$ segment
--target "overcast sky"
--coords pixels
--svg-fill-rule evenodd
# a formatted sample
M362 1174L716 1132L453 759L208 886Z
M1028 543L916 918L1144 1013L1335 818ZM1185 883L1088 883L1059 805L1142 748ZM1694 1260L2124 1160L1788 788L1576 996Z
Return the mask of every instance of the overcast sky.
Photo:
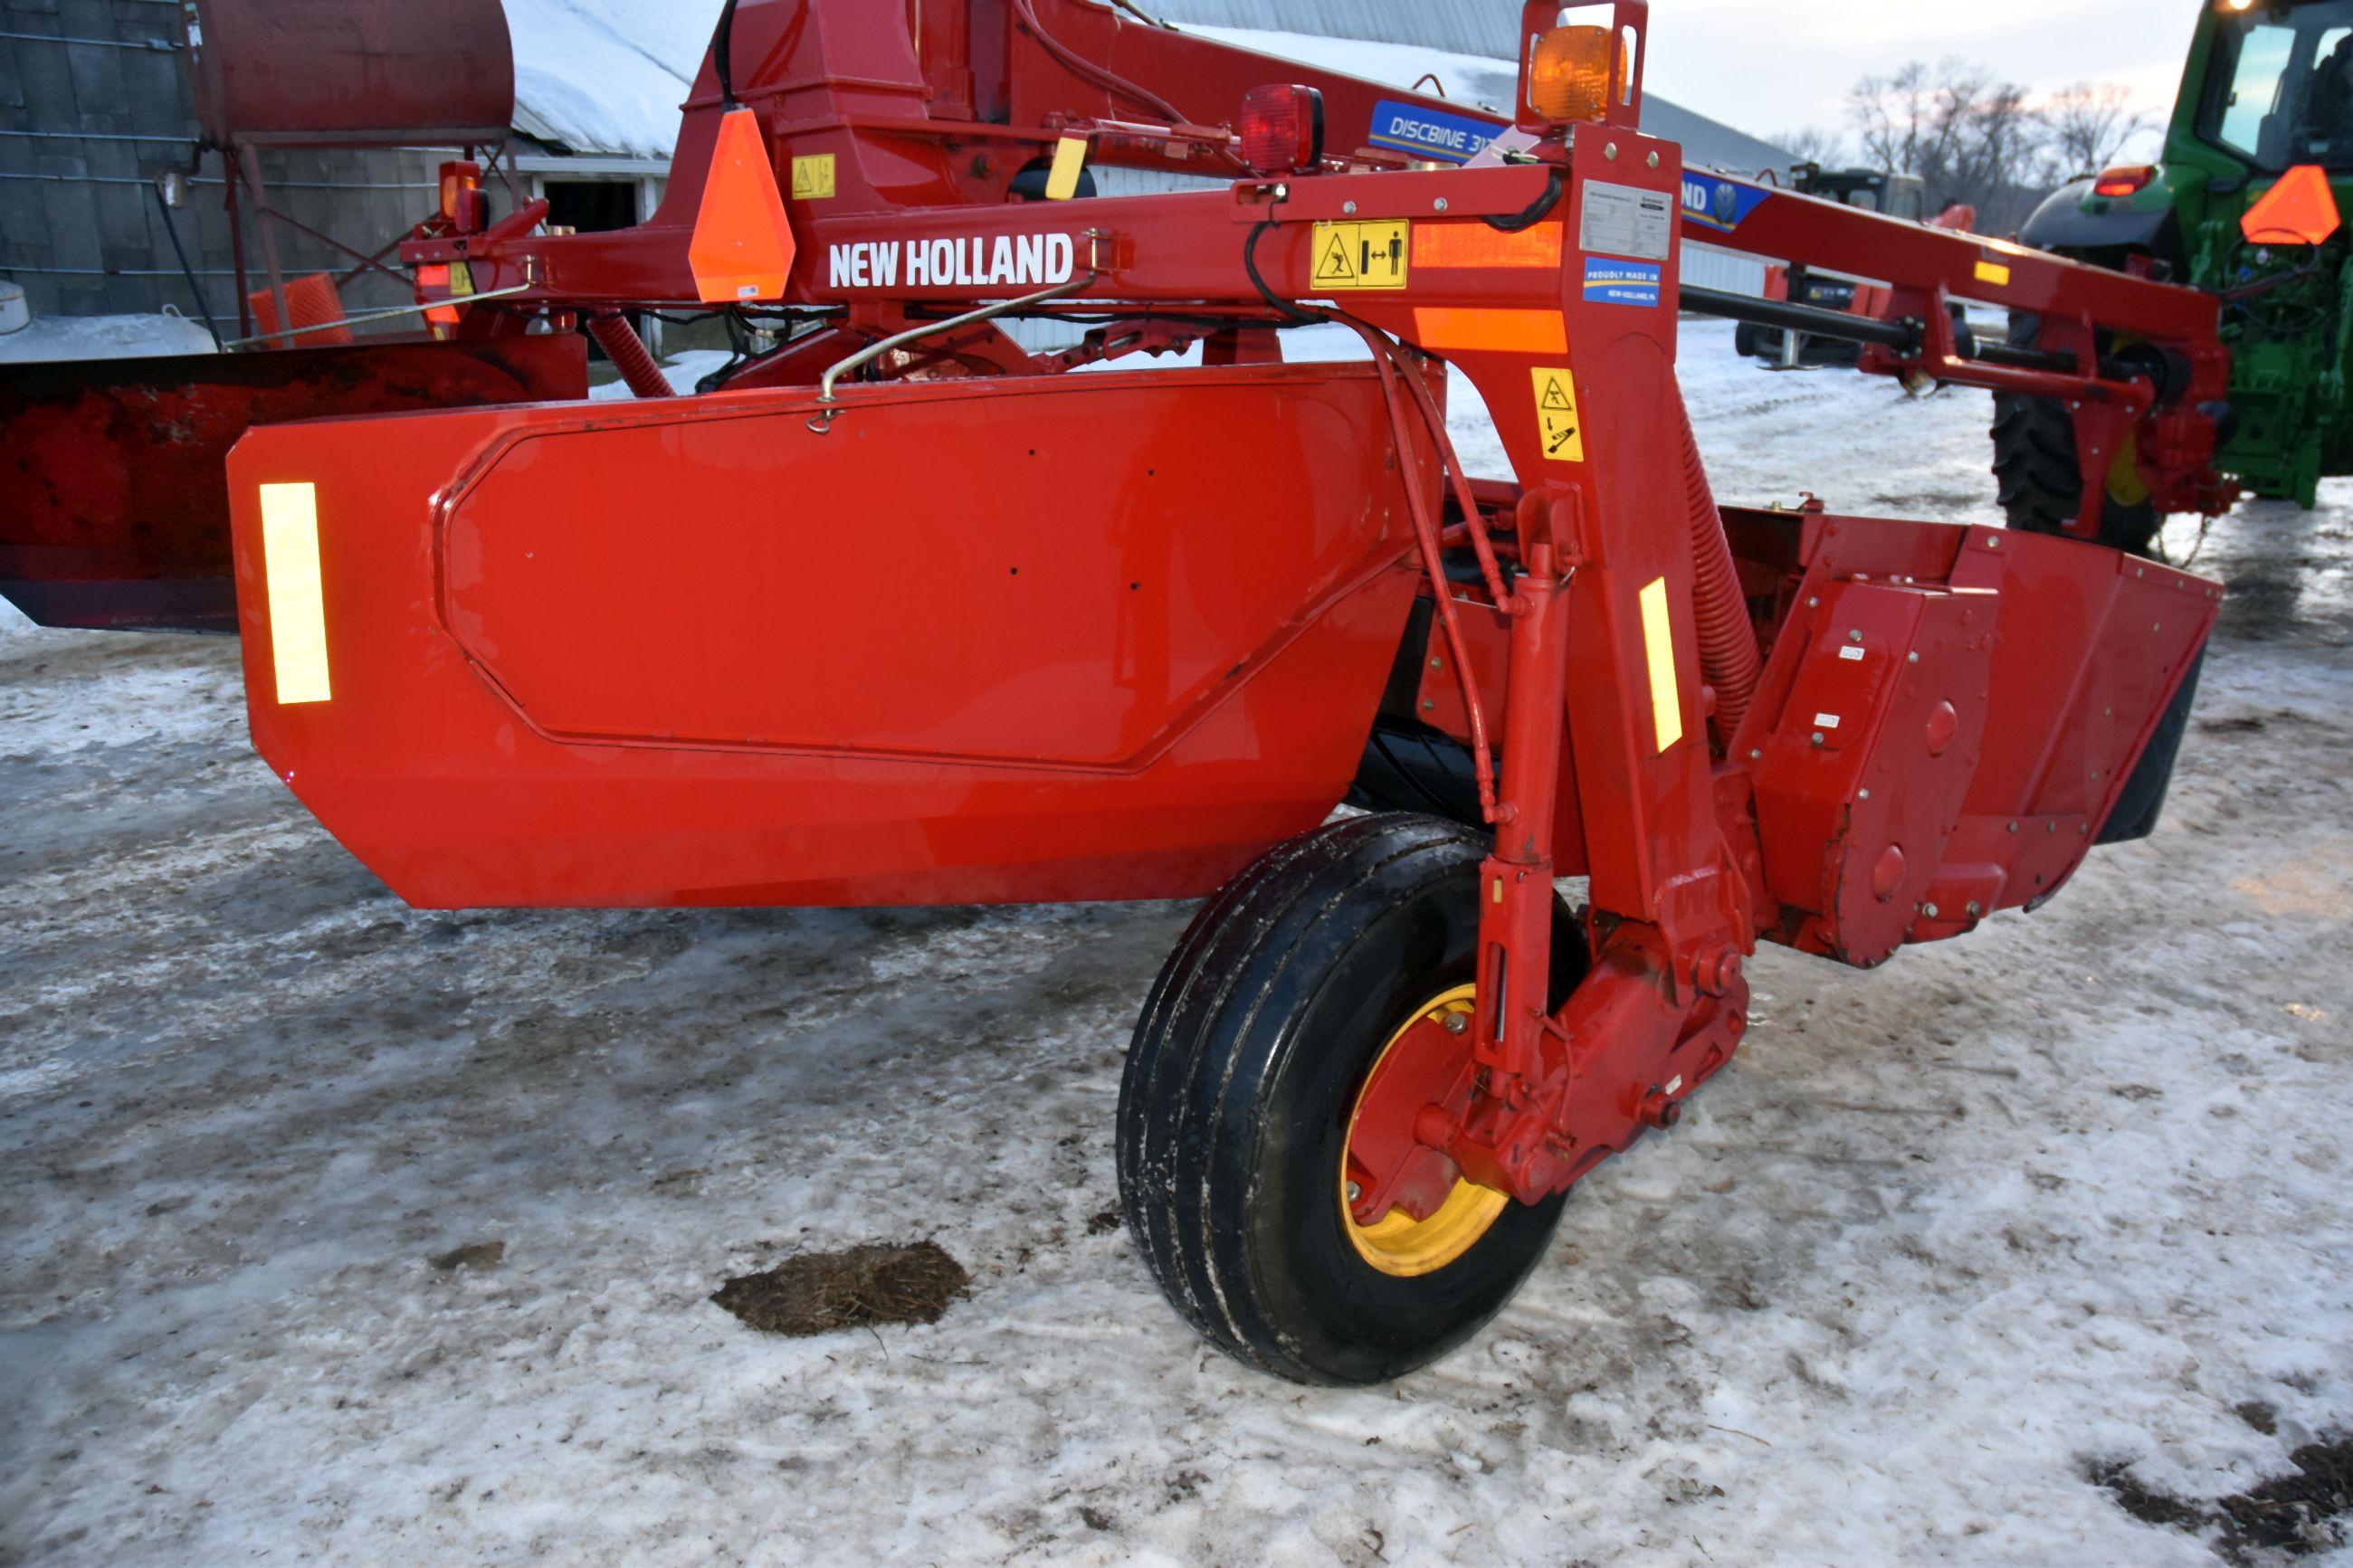
M2081 80L2114 80L2126 85L2154 118L2169 113L2199 8L2198 0L1974 0L1964 6L1895 0L1659 0L1652 7L1648 85L1669 100L1756 134L1768 135L1812 125L1846 130L1845 96L1857 80L1918 58L1933 61L1951 54L1990 68L2040 92Z

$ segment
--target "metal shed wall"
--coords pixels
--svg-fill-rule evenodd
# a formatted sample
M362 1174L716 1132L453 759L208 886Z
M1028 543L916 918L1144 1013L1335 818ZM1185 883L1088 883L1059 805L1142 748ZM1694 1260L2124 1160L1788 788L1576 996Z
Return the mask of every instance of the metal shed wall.
M1518 12L1514 6L1492 0L1142 0L1143 10L1169 21L1408 44L1497 58L1512 58L1517 47Z

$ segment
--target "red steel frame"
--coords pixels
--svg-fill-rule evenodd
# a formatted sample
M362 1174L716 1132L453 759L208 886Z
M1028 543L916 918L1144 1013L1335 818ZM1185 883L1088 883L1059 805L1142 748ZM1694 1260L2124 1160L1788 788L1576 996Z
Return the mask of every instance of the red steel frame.
M840 331L737 384L791 384L836 349L905 327L910 305L997 300L1020 290L970 283L864 291L834 286L828 263L834 247L886 237L972 239L1034 226L1008 194L1067 137L1084 140L1095 163L1207 175L1244 175L1228 122L1247 90L1279 79L1317 88L1325 101L1333 169L1397 169L1408 160L1370 143L1377 104L1404 103L1486 123L1518 155L1544 127L1301 66L1135 22L1089 0L990 0L908 8L758 0L732 15L733 58L744 68L733 100L755 112L788 189L793 159L832 158L838 194L797 211L798 256L783 303L839 310ZM2073 408L2087 481L2080 533L2094 538L2109 462L2126 446L2163 510L2222 512L2236 497L2211 470L2214 421L2203 409L2228 389L2216 302L2195 292L2063 260L2010 243L1925 226L1695 169L1675 193L1707 243L1788 263L1832 268L1886 285L1888 320L1914 323L1922 341L1915 353L1867 352L1864 371L2056 398ZM694 298L688 255L725 99L708 61L688 104L666 203L648 226L617 236L533 236L534 214L519 214L490 235L410 244L403 257L417 268L469 263L470 291L517 290L502 310L474 312L469 332L512 331L534 310L596 311ZM1087 204L1090 226L1121 237L1115 274L1079 295L1138 303L1257 300L1216 226L1157 196L1141 209L1121 202ZM2042 349L2077 361L2073 374L1993 364L1962 354L1948 308L1958 300L2040 316ZM1446 188L1454 215L1500 216L1523 209L1545 186L1542 170L1477 168ZM2105 340L2116 332L2179 357L2179 384L2167 388L2099 363ZM1313 221L1311 185L1277 214L1243 210L1233 221ZM1698 195L1729 184L1741 195L1734 222L1716 221ZM1624 129L1638 125L1643 59L1636 53L1632 100L1615 117ZM1525 26L1557 14L1529 5Z
M1428 1110L1359 1184L1368 1216L1425 1191L1417 1150L1532 1202L1662 1122L1730 1057L1746 1024L1742 961L1767 939L1864 966L2054 892L2109 820L2214 622L2211 584L2070 541L1804 513L1730 513L1731 554L1690 444L1676 381L1677 247L1659 256L1656 304L1588 289L1581 239L1597 199L1684 205L1680 150L1638 130L1647 5L1613 5L1637 68L1599 121L1562 129L1526 121L1476 167L1434 170L1356 152L1375 90L1144 27L1077 0L922 7L921 29L861 0L752 3L733 16L733 100L757 118L784 190L799 159L829 158L832 195L793 202L790 279L768 304L825 313L814 334L717 395L604 414L554 407L267 430L238 448L231 484L257 744L342 837L421 902L860 901L1193 895L1331 805L1418 581L1441 626L1421 705L1489 762L1474 1079L1419 1086ZM977 730L979 690L911 718L908 668L861 651L809 678L776 666L780 649L822 657L880 615L915 613L886 648L952 626L980 569L952 552L1022 515L991 498L1020 479L1025 428L1103 447L1123 550L1060 602L1082 626L1140 552L1170 555L1208 517L1146 501L1150 442L1120 434L1166 422L1282 503L1254 529L1328 528L1326 557L1260 556L1227 516L1216 547L1273 594L1243 628L1209 611L1166 645L1232 666L1142 686L1136 722L1082 753L1048 742L1059 714L1092 711L1130 616L1062 657L1043 642ZM1771 196L1732 237L1747 248L1886 279L1924 347L1872 367L2068 399L2094 457L2130 435L2161 494L2215 499L2195 395L2095 365L2096 333L2122 331L2179 355L2202 388L2221 363L2211 300L1803 198ZM412 266L465 266L473 290L524 292L466 312L461 335L498 336L525 319L679 298L727 96L706 64L663 213L625 237L533 237L526 224L406 247ZM710 572L791 572L775 542L799 489L852 517L863 472L871 527L913 556L833 557L793 597L807 640L768 629L759 599L716 616L668 595L734 596L655 571L646 616L683 648L640 688L597 647L617 616L565 613L638 572L644 551L692 551ZM322 704L276 703L259 485L318 484L337 693ZM1309 314L1356 327L1374 350L1375 370L1296 380L1356 425L1328 485L1309 448L1250 439L1267 418L1266 327ZM1209 97L1261 84L1270 69L1325 88L1338 157L1305 174L1239 177ZM877 362L872 382L813 393L819 371L882 337L975 303L1036 297L1032 308L1110 320L1089 351L1034 359L984 322ZM1104 161L1219 172L1232 183L1198 193L1040 204L1006 201L1014 180L1072 137ZM1424 377L1443 360L1484 397L1517 483L1458 486L1451 529L1434 504L1445 446ZM1963 358L1942 305L1958 296L2044 313L2075 374ZM1335 294L1318 279L1335 224L1409 226L1396 285ZM1556 1015L1546 1009L1556 879L1590 878L1592 972ZM1103 379L1100 420L1057 372L1196 337L1225 370ZM838 689L790 704L707 698L756 662L775 687L818 679ZM907 430L934 430L944 473L909 488ZM1053 256L1067 242L1070 276L988 276L1000 256ZM718 868L814 855L824 870L726 882ZM912 282L902 262L917 247L962 280ZM821 816L827 839L764 815L779 805ZM681 487L670 543L647 509ZM1177 574L1221 605L1206 557ZM1476 582L1450 581L1447 549L1469 549Z

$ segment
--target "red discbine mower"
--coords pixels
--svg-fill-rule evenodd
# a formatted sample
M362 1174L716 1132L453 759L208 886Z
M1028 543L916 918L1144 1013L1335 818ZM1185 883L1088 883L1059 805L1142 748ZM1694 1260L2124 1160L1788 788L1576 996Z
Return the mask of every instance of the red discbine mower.
M2095 844L2147 831L2161 801L2220 590L2196 578L2076 539L1796 511L1718 510L1674 378L1679 307L1862 336L1862 369L2061 400L2080 431L2089 512L2122 446L2172 509L2220 506L2205 402L2224 374L2213 300L2154 283L1695 171L1639 128L1646 6L1527 6L1518 111L1510 126L1148 26L1083 0L748 0L730 6L687 111L667 205L641 230L551 237L517 217L404 247L463 342L501 341L534 321L594 329L643 398L344 419L256 430L228 462L236 573L257 746L324 825L409 901L437 907L1209 899L1153 989L1135 1033L1118 1116L1120 1188L1134 1237L1170 1298L1205 1336L1254 1365L1310 1383L1371 1383L1438 1357L1497 1311L1540 1255L1574 1182L1680 1111L1744 1037L1744 959L1767 940L1862 968L2056 893ZM1683 232L1881 281L1888 306L1873 319L1682 289ZM617 312L686 298L776 334L710 395L671 398ZM1442 418L1446 365L1483 395L1516 479L1466 479ZM1429 784L1396 769L1401 747L1450 773L1445 814L1330 816L1352 784L1388 805ZM1955 298L2040 314L2035 348L1974 343L1952 325ZM1309 322L1352 331L1368 363L1284 364L1279 333ZM1217 176L1176 194L1089 196L1098 164ZM1018 317L1078 327L1071 349L1028 350L999 323ZM1200 368L1128 370L1137 353L1198 344Z

